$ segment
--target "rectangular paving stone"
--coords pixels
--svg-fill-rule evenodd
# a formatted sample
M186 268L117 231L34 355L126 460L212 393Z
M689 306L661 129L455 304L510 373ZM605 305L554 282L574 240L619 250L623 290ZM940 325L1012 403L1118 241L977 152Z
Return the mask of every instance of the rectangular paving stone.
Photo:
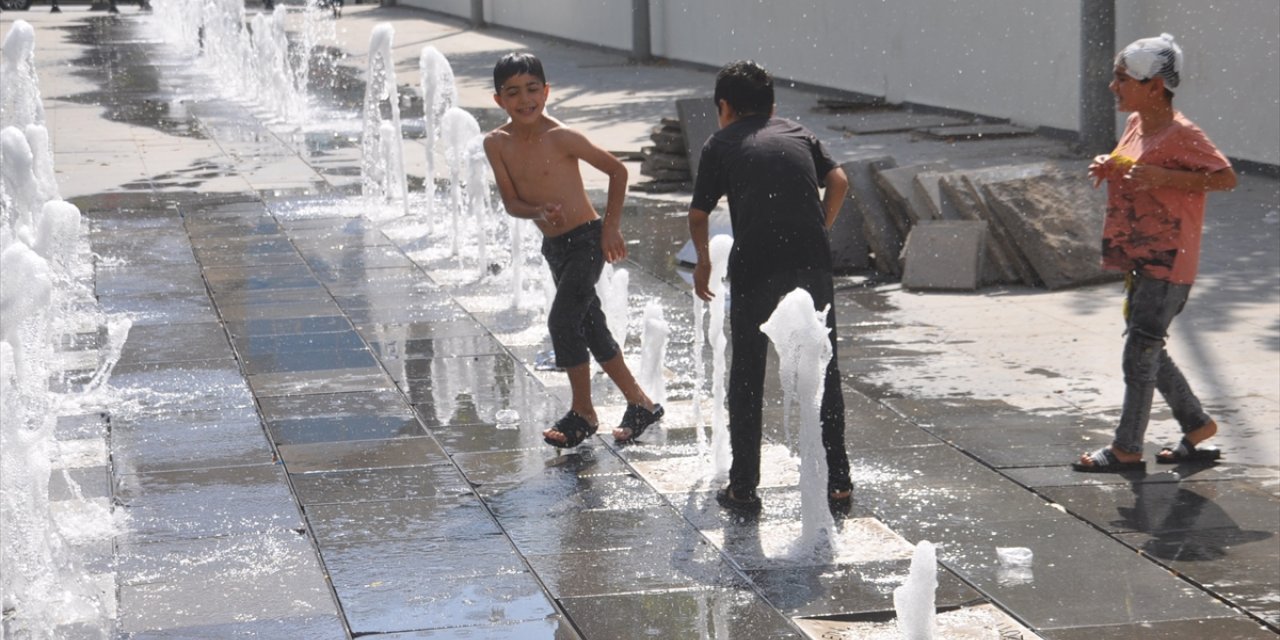
M384 440L351 441L286 445L279 445L278 450L290 474L361 469L372 469L416 466L446 460L445 454L431 438L410 437Z
M1243 616L1195 620L1181 620L1170 622L1139 622L1117 625L1083 625L1075 627L1054 629L1047 635L1055 640L1128 640L1145 637L1158 638L1162 640L1273 640L1276 633Z
M598 444L592 443L558 455L549 447L527 450L486 453L461 453L451 456L472 484L483 487L494 485L504 487L518 486L527 491L537 491L540 486L553 493L577 486L585 478L629 473L627 467L620 459Z
M884 195L875 184L874 176L877 172L897 167L896 161L889 155L847 162L842 165L850 182L850 192L861 218L864 233L871 252L871 259L877 271L894 275L902 273L899 258L904 236L898 229L888 208Z
M529 511L517 517L496 513L499 523L522 554L548 554L614 550L623 553L632 548L651 546L666 548L686 546L700 537L700 533L673 510L665 506L652 506L638 509L594 509L590 510L549 512L539 515Z
M565 598L559 601L585 638L636 638L638 629L645 637L666 638L699 638L714 630L716 638L748 638L764 640L800 640L805 637L791 625L788 620L752 591L742 587L727 587Z
M1256 533L1280 530L1280 500L1246 483L1233 481L1184 483L1169 482L1073 487L1044 487L1041 492L1087 520L1112 533L1143 532L1160 537L1178 538L1177 534L1204 531L1252 531Z
M303 524L287 485L283 469L278 465L249 465L245 466L129 474L116 476L115 498L130 518L129 538L146 541L242 534L272 529L299 529Z
M399 418L388 416L368 415L362 416L350 415L346 416L312 417L272 421L266 425L274 443L284 445L362 440L388 439L426 436L427 432L415 417Z
M119 567L120 631L145 637L234 637L229 635L199 636L206 631L301 631L312 633L308 638L344 638L335 605L312 547L305 537L287 529L269 528L259 531L247 531L228 536L154 542L126 542L121 545Z
M197 296L206 294L205 284L199 269L192 262L191 266L170 263L154 265L129 265L113 268L98 268L95 273L94 290L97 296L123 296L157 294L163 294L185 296Z
M471 495L471 489L455 466L447 461L416 466L382 469L366 469L298 474L291 474L291 480L297 499L305 506L349 502L382 501L427 498L450 498Z
M984 242L987 231L987 223L978 221L928 220L918 223L910 231L903 251L904 261L903 286L910 289L931 290L976 290L981 282L982 264L985 247Z
M378 363L371 352L362 345L351 349L315 350L283 350L270 353L241 353L241 361L246 374L251 376L259 374L335 371L349 369L377 367Z
M326 296L322 298L298 302L258 302L237 304L224 302L219 297L215 297L219 312L225 321L236 322L263 319L285 319L311 317L329 317L341 314L341 309Z
M473 494L447 497L367 502L350 502L308 505L307 518L322 550L328 549L331 545L406 539L458 540L503 533L490 514Z
M338 315L323 317L312 317L281 319L263 319L224 323L233 339L239 337L277 336L317 333L347 332L353 329L352 325L346 317Z
M112 431L112 455L117 474L214 468L250 464L271 464L275 457L257 414L241 416L233 412L203 411L184 411L161 419L139 420L116 426Z
M280 352L305 352L361 349L366 345L354 328L342 331L319 333L283 334L279 335L238 335L231 338L238 354L245 358Z
M715 549L701 541L691 541L681 547L671 548L652 547L634 548L625 553L610 551L594 551L546 555L527 555L526 559L554 597L562 601L566 598L687 589L730 588L746 586L746 581Z
M253 405L253 398L235 362L226 359L160 363L142 363L117 366L112 372L111 385L118 389L150 393L143 398L158 396L157 400L169 404L180 398L183 408L192 410L246 407Z
M247 376L249 385L256 396L271 396L301 394L320 394L389 389L392 383L380 366L369 366L313 371L305 371L251 374Z
M384 634L377 636L381 640L570 640L577 640L581 638L566 619L558 613L541 620L483 624L469 627L452 627L440 629Z
M748 576L771 604L788 616L819 616L848 615L876 612L890 612L894 611L893 590L904 582L910 570L910 560L899 559L837 566L802 567L746 571ZM937 573L938 585L935 595L936 606L940 608L955 607L980 599L981 595L944 568L940 566Z
M234 357L225 332L220 324L213 322L132 326L125 342L120 355L119 364L123 365L148 362L168 362L194 360L211 360Z
M134 326L201 323L217 322L219 318L208 296L202 293L191 295L148 294L124 296L104 296L99 298L99 304L102 311L110 315L127 315L132 321Z

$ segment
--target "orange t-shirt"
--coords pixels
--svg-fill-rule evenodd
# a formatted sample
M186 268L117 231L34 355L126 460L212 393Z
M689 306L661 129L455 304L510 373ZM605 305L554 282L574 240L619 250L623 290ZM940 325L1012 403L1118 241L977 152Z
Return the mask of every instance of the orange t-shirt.
M1178 284L1192 284L1197 273L1206 197L1206 193L1170 188L1155 188L1142 191L1136 190L1121 178L1131 163L1138 163L1172 169L1212 173L1231 166L1227 159L1198 127L1179 112L1175 112L1173 123L1156 133L1144 138L1140 132L1140 119L1136 113L1129 116L1125 130L1113 154L1117 159L1116 168L1107 181L1107 207L1102 239L1102 262L1104 268L1125 271L1136 271L1145 276Z

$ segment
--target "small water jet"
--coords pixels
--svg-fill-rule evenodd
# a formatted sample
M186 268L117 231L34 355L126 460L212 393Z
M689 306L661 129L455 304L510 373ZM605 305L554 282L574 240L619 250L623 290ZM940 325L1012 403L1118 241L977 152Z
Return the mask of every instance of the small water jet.
M715 297L710 307L710 324L709 335L713 353L712 408L712 422L711 448L714 474L718 478L727 476L731 462L727 410L725 406L727 369L725 353L727 342L725 335L725 315L729 302L725 280L727 273L728 259L734 240L730 235L721 234L713 237L709 243L711 266L709 289Z
M771 316L760 328L771 340L779 359L779 375L784 395L784 431L799 452L802 530L797 546L801 549L815 549L823 545L834 546L834 523L826 501L827 467L820 415L826 368L833 354L829 330L825 321L831 306L815 313L812 296L804 289L796 289L784 296ZM794 405L800 413L800 425L793 429L791 422L791 410Z
M911 562L908 577L904 583L892 591L898 629L905 640L933 640L935 636L936 622L936 609L935 605L937 582L936 550L934 545L927 541L922 541L916 545Z
M449 206L451 218L451 256L459 257L460 227L460 216L463 209L463 185L467 162L467 146L470 141L481 133L479 125L474 116L460 108L454 107L447 110L441 120L441 136L445 146L445 154L450 173L450 193Z
M654 402L660 404L666 402L666 388L663 367L666 357L667 344L670 328L664 317L662 304L656 300L651 300L644 309L643 318L641 361L638 378L640 385Z
M374 28L370 37L369 54L363 112L362 143L362 195L369 203L382 207L398 203L402 214L407 215L409 206L404 165L398 90L395 77L394 62L391 53L394 29L389 23L381 23ZM383 118L384 106L391 112L389 120Z
M440 123L446 112L457 105L458 101L457 91L451 66L443 54L433 46L424 46L420 52L419 65L423 103L423 143L425 148L426 166L424 178L424 186L427 195L425 215L434 222L432 216L434 205L437 173L436 169L437 141L440 137Z
M615 340L620 346L625 344L628 331L629 301L629 272L622 268L616 268L611 264L605 263L596 284L595 289L601 303L601 307L606 319L606 323Z
M489 212L489 195L493 179L491 169L483 148L484 135L476 135L468 143L466 149L467 166L466 185L469 215L475 230L476 254L479 278L483 278L490 273L490 264L488 254L488 229L491 216Z

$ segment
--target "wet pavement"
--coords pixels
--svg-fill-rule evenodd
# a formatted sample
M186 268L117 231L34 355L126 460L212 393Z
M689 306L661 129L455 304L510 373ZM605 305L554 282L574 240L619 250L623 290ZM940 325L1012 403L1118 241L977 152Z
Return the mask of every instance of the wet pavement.
M128 314L135 323L111 383L127 401L105 415L63 420L65 441L105 432L110 457L76 471L86 495L108 495L129 517L128 530L89 564L117 583L117 635L132 638L803 638L804 618L840 623L884 619L920 539L939 544L939 608L953 611L990 603L1042 638L1269 638L1280 630L1280 337L1280 265L1274 251L1277 180L1247 175L1236 193L1214 197L1201 286L1182 320L1203 340L1177 337L1173 347L1222 425L1223 462L1109 476L1073 474L1067 465L1082 449L1105 443L1120 401L1117 293L1103 286L1056 293L1005 287L968 295L913 294L854 275L841 279L837 304L855 494L830 554L793 553L800 530L798 467L782 434L780 397L768 399L762 517L746 521L721 512L693 424L691 302L673 255L685 239L683 199L631 197L625 219L633 314L626 355L639 363L638 306L657 299L670 322L668 419L640 444L619 448L605 432L572 451L547 448L539 433L565 409L569 390L562 374L534 370L534 356L548 347L538 311L510 306L504 278L484 278L396 221L359 216L357 148L317 141L340 139L354 116L333 116L332 133L282 131L260 120L252 106L217 98L194 70L169 62L128 10L117 18L86 12L3 14L32 21L60 184L89 220L97 298L106 312ZM333 50L353 53L334 74L353 87L332 104L355 104L367 32L380 20L396 25L402 85L416 80L417 48L431 41L453 62L464 104L487 118L489 64L505 50L526 45L543 55L553 79L553 111L613 150L638 150L660 117L675 115L674 99L709 92L712 74L673 66L636 66L613 54L501 31L477 31L427 12L348 6ZM903 161L944 158L958 166L1071 155L1063 143L1039 137L956 144L898 134L849 137L828 133L839 159L890 152ZM1035 553L1032 571L1010 573L996 560L996 547L1028 547ZM605 425L620 418L624 400L597 375L595 397ZM1147 457L1175 433L1169 415L1156 413ZM823 125L803 109L815 96L784 88L779 103ZM496 423L504 408L520 414L516 425Z

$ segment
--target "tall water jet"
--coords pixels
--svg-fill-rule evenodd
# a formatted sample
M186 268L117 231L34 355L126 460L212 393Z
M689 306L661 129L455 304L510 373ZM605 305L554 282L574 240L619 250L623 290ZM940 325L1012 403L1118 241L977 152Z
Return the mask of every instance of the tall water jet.
M906 581L892 592L898 629L905 640L934 640L936 625L936 608L935 604L937 584L936 550L933 544L927 541L921 541L915 548Z
M707 444L702 425L701 410L701 395L705 386L705 372L704 359L705 333L704 329L705 303L696 293L692 291L693 307L693 325L694 329L693 344L694 392L692 396L692 418L699 455L705 455L707 451Z
M43 124L45 120L34 61L34 30L29 23L23 20L16 20L5 37L0 50L0 90L0 128L12 126L24 127L28 124Z
M271 111L277 118L289 123L302 123L306 117L306 101L305 84L299 85L300 80L305 81L294 68L295 64L290 54L285 22L288 11L284 4L276 5L271 15L260 13L252 18L252 36L253 56L256 61L257 102Z
M628 331L629 305L629 272L622 268L614 268L613 264L605 263L595 288L601 303L602 310L605 316L607 325L615 340L620 346L625 343Z
M784 397L784 430L791 436L791 410L793 406L799 411L800 422L795 443L799 452L802 532L796 546L802 550L816 549L825 544L829 549L834 543L834 522L827 505L826 494L827 464L821 433L820 408L822 403L825 371L833 353L828 329L825 320L830 311L830 305L815 313L812 296L804 289L796 289L784 296L768 319L760 328L773 344L779 360L779 375Z
M449 168L450 190L449 206L451 217L451 255L457 257L459 253L460 231L460 217L463 207L463 186L467 162L467 144L481 132L478 122L469 112L457 107L452 107L446 111L441 120L441 138L444 143L446 160Z
M641 360L638 379L641 387L654 402L660 404L666 402L666 387L664 373L664 365L666 358L667 343L670 330L669 323L665 320L661 303L656 299L650 301L646 306L643 313Z
M523 220L513 218L507 221L511 242L510 265L510 274L512 293L512 308L517 309L521 308L523 289L524 285L523 280L524 253L523 240Z
M362 193L367 202L381 206L393 204L398 200L404 216L408 214L407 181L405 177L398 91L391 52L394 30L390 24L383 23L376 26L371 33L363 112L362 159ZM383 107L389 108L390 120L384 120Z
M440 136L440 125L445 113L457 105L458 99L454 76L451 66L443 54L432 46L424 46L420 52L419 65L423 103L423 119L426 166L424 185L427 197L425 215L432 220L436 188L436 143Z
M475 229L477 250L477 264L481 279L489 272L488 243L488 229L490 217L488 204L490 187L492 183L492 172L483 148L484 135L476 135L467 145L467 174L466 183L469 214Z
M725 314L729 302L724 281L727 274L728 258L734 242L733 237L726 234L719 234L710 239L709 248L711 267L709 288L714 297L710 309L710 325L709 334L712 347L713 373L712 437L711 442L713 468L716 478L727 476L731 462L727 410L725 406L727 369L725 353L727 342L724 330Z

